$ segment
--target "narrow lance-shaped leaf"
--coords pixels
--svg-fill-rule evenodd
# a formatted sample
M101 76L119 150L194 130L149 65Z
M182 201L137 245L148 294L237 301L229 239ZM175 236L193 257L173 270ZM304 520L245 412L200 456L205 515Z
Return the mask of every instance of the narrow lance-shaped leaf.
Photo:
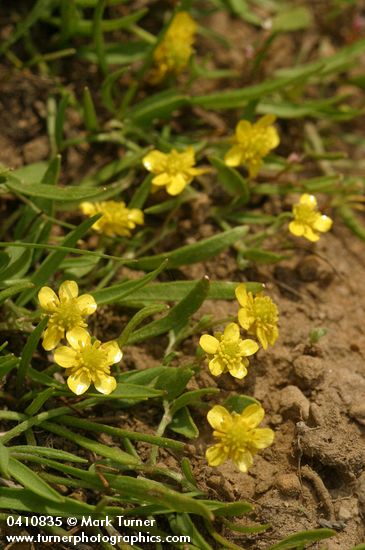
M219 234L190 245L184 246L173 251L153 256L149 256L136 260L132 260L125 263L128 267L136 269L149 270L155 269L164 259L169 259L169 268L173 268L205 261L216 256L225 249L232 245L247 234L249 227L243 226L227 230Z
M34 472L28 467L10 456L8 470L10 475L25 487L42 498L55 502L63 502L64 498L44 481Z
M206 276L203 280L199 281L189 294L182 300L163 318L155 321L140 329L130 336L128 342L129 344L144 341L145 339L160 335L172 330L177 334L188 322L190 318L200 307L206 298L209 290L209 281Z

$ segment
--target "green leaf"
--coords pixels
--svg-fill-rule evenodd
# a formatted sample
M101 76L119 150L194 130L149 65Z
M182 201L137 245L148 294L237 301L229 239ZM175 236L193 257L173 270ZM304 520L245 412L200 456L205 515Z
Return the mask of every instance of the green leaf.
M140 462L136 458L116 447L111 447L92 440L65 428L55 423L46 421L41 424L46 430L56 434L75 443L79 446L87 449L93 452L97 455L113 460L114 462L123 466L136 464Z
M256 248L246 249L242 254L242 257L248 260L253 262L266 264L271 263L275 263L287 258L287 256L269 251L269 250L260 249Z
M184 436L190 439L193 439L199 436L199 431L195 423L192 418L189 410L187 407L183 407L175 414L169 426L171 430Z
M278 14L273 18L271 30L273 32L291 32L300 30L308 28L312 23L312 16L310 11L307 7L303 6L297 6L289 9Z
M141 124L147 124L155 120L166 119L176 110L184 106L189 104L189 98L178 91L173 89L169 89L159 93L155 94L140 102L128 111L128 117L130 117L134 123Z
M141 342L146 339L161 335L171 330L176 334L188 323L191 317L200 307L206 298L209 290L209 282L208 278L204 278L203 280L198 282L187 296L171 309L167 315L161 319L156 320L150 323L146 326L136 331L128 340L128 344Z
M27 370L29 366L34 352L36 348L41 337L42 333L46 326L48 321L46 316L38 325L29 336L25 345L20 361L17 375L16 384L16 392L19 397L20 394L23 387L24 390L24 384L27 374Z
M98 305L113 303L120 301L130 295L135 293L146 285L154 280L166 267L168 263L166 259L159 264L157 268L138 280L126 281L91 293Z
M217 388L203 388L205 389L193 390L185 393L176 399L172 404L170 411L171 415L173 415L181 408L197 401L200 401L201 397L212 394L216 394L221 391Z
M128 303L137 302L149 303L155 301L167 301L172 302L182 300L196 285L197 281L175 281L171 282L165 282L149 285L142 288L133 290L130 296L126 301ZM231 300L236 299L235 294L235 290L240 283L236 282L216 281L210 282L207 299L214 300ZM263 291L264 287L262 283L252 282L244 283L248 292L255 294ZM124 299L120 300L117 297L114 302L125 301Z
M123 495L130 496L140 502L154 503L167 508L169 510L178 512L194 514L204 517L209 520L213 520L213 515L206 504L201 501L188 496L168 488L158 482L146 479L137 479L127 476L112 476L109 474L105 474L105 478L109 481L111 487L117 490Z
M44 390L37 394L35 398L25 410L25 412L28 416L32 416L38 413L38 412L46 401L51 397L54 395L54 389L55 388L51 387Z
M56 459L61 461L65 461L77 463L89 463L86 459L71 453L58 449L50 447L35 446L27 445L17 445L11 447L10 452L13 453L22 453L33 454L42 456L47 457L51 459Z
M126 72L127 68L123 67L123 68L117 70L111 73L109 73L103 81L101 89L101 95L102 101L104 105L110 112L114 113L117 111L117 107L114 102L113 97L113 90L114 86L118 81L122 75Z
M52 185L32 183L25 183L9 175L5 183L8 188L21 194L27 196L40 197L62 202L80 202L100 195L102 191L105 192L105 189L102 190L98 188L92 187L87 188L87 187L74 186L58 187Z
M10 246L7 251L10 256L10 262L0 274L2 281L8 280L14 277L18 279L26 274L31 264L32 256L32 250L28 249L23 250L14 246Z
M106 5L106 0L98 0L95 7L93 20L92 25L92 33L97 57L99 66L103 74L106 75L108 70L105 55L104 47L103 26L103 18L104 12ZM79 29L84 21L80 21L78 27Z
M253 404L260 404L257 400L252 397L245 395L232 395L224 401L224 405L229 411L234 412L241 414L246 407Z
M192 369L188 367L166 367L161 373L158 378L155 384L155 387L166 391L166 396L167 400L171 401L181 394L184 390L187 384L192 377L194 373Z
M306 544L317 542L328 538L336 535L336 531L329 529L314 529L316 530L311 530L299 532L284 539L278 543L267 549L270 550L289 550L296 549L300 550Z
M207 95L199 96L195 96L191 98L191 103L209 109L232 109L241 107L253 99L258 99L278 90L282 90L298 82L304 83L311 75L319 72L318 66L303 66L299 72L289 76L282 76L275 78L271 78L261 83L246 87L242 89L220 92L215 92Z
M55 250L49 254L35 272L30 281L35 285L36 289L22 293L17 302L18 305L23 306L34 296L41 285L49 281L58 268L60 264L67 254L69 252L62 250ZM91 227L100 216L99 214L85 220L75 229L68 234L61 243L61 246L68 247L74 247L77 243Z
M33 288L34 286L31 282L27 281L24 281L26 282L16 284L4 290L0 291L0 304L1 304L6 300L11 297L22 292L27 289Z
M19 358L16 357L12 354L8 354L8 355L0 357L0 379L7 375L10 371L17 367L19 363Z
M99 130L99 126L96 113L94 104L89 88L85 86L83 94L83 108L84 118L86 129L90 132L96 132Z
M30 468L10 456L9 463L9 475L26 488L42 498L55 502L63 502L64 498L44 481L34 472Z
M240 197L243 205L249 201L250 197L250 192L247 180L242 177L237 170L226 165L222 160L217 157L210 157L210 162L216 169L218 173L218 180L229 194L235 197Z
M169 518L169 522L172 530L174 534L184 535L190 537L189 546L192 544L193 545L200 550L213 550L212 546L207 543L204 538L200 533L190 518L189 514L177 514Z
M9 453L9 449L6 447L0 442L0 471L1 475L5 477L8 480L10 476L9 471L9 461L10 457Z
M94 512L95 507L79 501L66 497L61 501L56 503L39 497L32 491L25 489L19 489L0 487L0 508L7 511L12 510L32 513L36 510L38 514L46 514L54 516L70 517L71 515L79 518L90 515Z
M184 265L188 265L205 261L216 256L221 252L245 236L249 229L246 225L228 230L193 244L181 247L171 252L164 253L153 256L149 256L136 260L132 260L125 263L128 267L136 269L149 270L155 269L165 259L169 259L169 269L177 268Z
M62 96L57 108L56 112L54 132L55 141L58 151L61 150L62 146L65 121L66 110L69 102L70 96L68 92L64 92Z
M217 516L227 517L238 516L251 512L253 509L252 505L245 501L239 501L231 503L224 503L217 501L205 501L212 509L214 511L214 515Z

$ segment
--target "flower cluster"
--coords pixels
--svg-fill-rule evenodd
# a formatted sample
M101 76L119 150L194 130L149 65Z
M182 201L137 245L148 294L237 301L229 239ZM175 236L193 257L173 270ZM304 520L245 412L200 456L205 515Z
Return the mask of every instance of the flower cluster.
M143 225L144 221L144 216L141 210L134 208L131 209L127 208L124 202L110 201L103 201L99 202L83 202L80 206L82 212L90 217L101 212L102 215L92 226L97 232L102 233L108 236L113 237L119 236L126 237L131 236L131 230L135 229L136 225Z
M331 228L333 223L331 218L325 215L323 215L318 211L317 200L313 195L307 194L303 194L300 198L298 203L293 206L293 214L294 220L289 223L289 231L294 235L298 237L302 236L308 240L313 242L318 241L320 237L319 233L323 233L328 232Z
M268 428L257 428L263 419L265 413L263 408L258 404L253 404L248 406L239 414L235 412L230 413L225 407L218 405L214 406L208 413L207 418L209 423L214 430L213 437L217 440L216 444L207 449L206 456L210 466L218 466L230 458L241 472L246 472L253 465L253 457L258 451L271 445L274 439L274 431Z
M167 154L157 150L153 150L143 158L143 164L147 170L154 174L152 182L155 187L165 186L167 193L174 196L180 194L188 184L190 184L194 177L206 173L205 169L195 167L196 162L195 157L195 153L193 147L189 147L181 152L173 149Z
M87 324L84 319L96 311L97 305L93 297L87 293L78 297L78 284L74 281L64 281L59 288L59 297L50 287L42 287L38 295L40 306L49 317L47 327L43 335L43 347L48 351L55 349L54 359L57 364L65 368L68 376L67 383L71 391L78 395L84 394L92 383L98 391L104 394L110 394L116 387L116 379L110 375L110 367L121 361L122 353L116 341L102 343L98 340L92 338L85 328ZM65 338L70 346L58 346L60 341Z
M247 166L251 178L256 177L262 164L262 160L270 151L278 146L280 141L279 136L274 124L276 118L272 115L266 115L257 122L253 124L246 120L242 120L237 124L234 139L234 143L231 149L225 154L225 162L228 166L235 167L242 165Z
M274 433L270 428L257 428L264 417L264 411L260 404L251 404L238 413L234 411L230 413L224 406L216 405L210 410L207 417L208 421L214 430L213 436L218 442L207 449L206 456L209 466L218 466L230 458L241 472L246 472L253 462L253 457L259 450L267 447L273 443ZM209 370L215 377L227 372L237 379L242 379L247 375L249 363L247 357L251 356L257 352L259 348L258 343L251 339L242 339L238 323L229 323L225 328L223 333L217 332L213 336L206 334L201 336L200 345L207 355L209 360ZM274 344L278 337L278 308L271 298L260 293L255 296L247 290L244 284L240 284L236 289L236 297L241 307L238 312L238 322L245 331L256 338L264 349Z
M173 74L178 75L185 69L188 64L193 51L193 45L195 40L196 28L196 23L186 11L180 11L175 15L162 39L155 49L153 54L154 66L150 77L150 81L155 84L161 82L167 74Z

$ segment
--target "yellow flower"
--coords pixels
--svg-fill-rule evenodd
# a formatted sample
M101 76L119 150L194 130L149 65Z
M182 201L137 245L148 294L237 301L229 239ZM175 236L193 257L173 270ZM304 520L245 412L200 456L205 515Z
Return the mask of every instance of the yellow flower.
M193 46L195 39L196 27L196 23L187 12L182 11L177 13L174 17L161 41L154 51L153 56L155 68L153 70L150 79L152 83L158 83L165 77L167 73L180 74L186 67L193 52Z
M76 328L66 334L67 340L71 347L65 346L58 347L54 353L54 359L56 363L67 370L67 384L71 391L78 395L83 394L89 387L92 382L95 386L96 390L104 394L110 394L116 387L116 381L114 377L110 375L110 366L121 361L122 353L116 341L111 341L103 344L98 340L92 342L89 333L84 329L80 328Z
M151 182L156 186L166 186L166 191L171 195L179 195L195 177L207 171L204 169L195 168L195 153L193 147L189 147L181 153L174 149L169 153L166 154L157 150L153 150L143 158L143 163L146 169L156 175Z
M325 215L323 215L318 211L316 198L312 195L308 194L303 194L300 198L299 203L293 206L293 212L294 220L289 225L289 229L292 234L296 236L302 236L312 242L318 241L320 237L318 232L326 232L330 230L333 222L331 218Z
M238 319L240 324L248 333L257 337L264 349L267 349L268 344L273 345L279 336L279 333L277 325L278 321L278 309L274 302L269 297L259 294L254 297L251 292L247 292L244 283L237 287L235 292L239 303L242 307L238 313Z
M274 432L268 428L256 428L264 418L264 409L258 404L253 404L246 407L241 414L234 412L232 414L222 406L218 405L214 406L208 413L207 417L209 424L214 428L213 437L219 441L206 451L206 457L210 466L219 466L228 459L231 459L241 472L246 472L252 465L254 456L260 449L264 449L272 444L274 437Z
M203 349L211 358L209 362L209 369L214 376L218 376L227 371L235 378L242 379L247 375L247 367L249 363L247 356L251 356L258 351L258 344L251 339L241 340L239 326L235 323L230 323L225 328L224 333L215 333L214 337L210 335L203 335L200 339L200 345Z
M136 225L143 225L144 221L144 216L142 211L136 208L128 209L124 202L110 201L103 201L99 202L83 202L80 206L82 212L90 217L98 213L102 213L102 216L91 226L97 231L111 237L120 236L130 237L131 233L131 230L135 229Z
M225 154L225 162L228 166L235 167L240 165L244 165L248 167L250 177L256 177L262 164L262 160L270 151L278 146L280 141L277 131L273 124L275 121L275 116L271 115L265 115L256 123L252 124L248 121L242 120L237 124L236 129L233 147Z
M42 345L45 350L51 350L55 348L67 332L78 327L85 327L88 325L84 321L85 317L94 313L97 308L96 302L92 296L88 294L78 296L78 284L74 281L64 281L59 288L59 298L52 289L46 286L41 288L38 294L40 305L45 312L50 315L46 329L43 335L43 340Z

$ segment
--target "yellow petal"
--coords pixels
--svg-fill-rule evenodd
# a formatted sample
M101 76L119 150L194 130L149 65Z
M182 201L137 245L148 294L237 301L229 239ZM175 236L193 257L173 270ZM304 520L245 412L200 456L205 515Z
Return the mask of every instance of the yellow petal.
M267 330L267 334L268 342L271 344L269 345L274 345L279 336L279 331L277 327L276 326L272 326L268 332Z
M220 431L224 424L229 425L231 424L232 420L231 414L223 406L219 405L215 405L207 414L207 419L210 425L216 430Z
M301 222L294 220L289 223L289 231L294 235L298 237L303 236L305 231L305 226Z
M250 137L250 133L252 128L252 124L248 121L246 120L242 120L240 121L239 121L236 127L236 136L238 141L241 142L247 143Z
M229 149L224 158L224 161L226 165L231 167L235 167L240 165L242 160L242 151L241 147L237 146L234 146L230 149Z
M164 170L165 166L166 157L167 155L157 150L153 150L144 157L142 162L145 168L150 171L154 173L158 173Z
M315 197L315 196L308 194L302 194L299 201L300 204L304 204L309 206L313 209L315 209L317 206L317 201Z
M253 458L252 454L248 451L240 451L239 450L237 458L233 461L241 472L246 473L248 470L253 464Z
M250 356L254 354L258 351L259 348L258 343L251 339L246 339L241 342L240 348L241 352L245 357Z
M265 328L260 326L258 326L257 329L257 337L259 340L264 350L265 349L266 350L268 346L268 340Z
M94 204L90 202L82 202L80 206L81 211L86 215L92 216L93 215L96 213L96 209Z
M59 295L61 302L66 302L78 297L78 286L76 282L67 280L62 283L59 289Z
M166 172L164 172L156 176L152 179L153 184L156 186L163 186L168 185L171 181L171 176Z
M45 311L50 312L55 312L60 303L58 298L54 291L50 288L45 286L41 288L38 294L38 298L40 305Z
M303 236L307 239L312 242L316 242L317 241L321 238L320 237L311 227L307 226L305 226L305 230Z
M139 209L138 209L133 208L129 210L128 216L128 220L132 221L135 224L143 225L144 223L144 216L143 212Z
M247 370L246 366L248 366L248 360L246 359L242 359L242 362L238 365L233 366L235 367L231 367L229 364L228 367L229 373L235 378L239 379L243 379L247 374Z
M265 115L259 119L255 125L256 127L263 128L269 126L270 126L275 123L276 119L276 116L271 114L267 114Z
M215 354L219 346L219 341L214 337L210 335L204 335L200 337L199 343L200 345L206 353L211 354Z
M167 186L166 190L170 195L174 196L180 194L185 188L188 183L188 182L184 177L182 174L178 174L175 176L171 177L169 184Z
M262 164L262 160L258 158L254 159L252 159L252 160L248 162L249 175L251 178L255 178L258 174Z
M206 451L206 456L209 466L218 466L226 461L228 457L228 453L227 452L220 444L217 444L208 448Z
M65 368L75 367L77 353L75 350L65 346L60 346L55 350L54 355L54 359L57 364Z
M248 294L246 288L247 287L243 284L240 284L235 290L235 294L237 299L241 306L245 307L248 303Z
M267 146L270 150L275 148L279 145L280 141L280 139L277 131L275 127L269 127L271 128L267 128L266 135L267 142Z
M180 155L182 163L182 164L191 166L195 164L195 151L193 147L189 146L188 148L183 151Z
M71 391L77 395L80 395L86 392L89 387L91 383L91 379L89 373L82 369L77 371L73 374L67 378L67 384Z
M95 300L92 296L88 294L84 294L77 298L77 305L79 308L82 315L90 315L96 311L97 307Z
M240 339L240 331L239 326L235 323L229 323L225 328L223 338L228 340L237 341Z
M273 443L274 437L275 436L274 431L268 428L258 428L251 431L252 442L257 449L263 449L269 446Z
M254 318L248 314L247 309L243 308L238 311L238 319L241 326L246 330L250 328L254 321Z
M314 229L321 232L326 232L330 230L332 226L333 222L331 218L325 215L320 215L316 220L313 226Z
M78 350L82 349L87 346L91 344L91 338L88 332L84 329L80 327L76 327L66 333L66 338L69 343L73 349Z
M64 335L64 330L60 329L55 326L51 326L45 330L43 337L42 345L45 350L49 351L53 349L57 346Z
M117 342L115 341L111 341L101 345L100 348L101 349L106 352L108 365L111 365L120 362L123 356L123 354Z
M256 428L260 424L264 417L265 413L264 409L258 404L253 404L248 406L242 411L241 415L241 419L244 420L245 425L250 428Z
M114 377L106 375L95 375L94 378L94 385L97 391L106 395L108 395L113 391L114 391L117 385L116 379Z
M210 371L214 376L218 376L222 374L226 369L225 364L218 358L220 357L215 357L210 361L208 366Z

